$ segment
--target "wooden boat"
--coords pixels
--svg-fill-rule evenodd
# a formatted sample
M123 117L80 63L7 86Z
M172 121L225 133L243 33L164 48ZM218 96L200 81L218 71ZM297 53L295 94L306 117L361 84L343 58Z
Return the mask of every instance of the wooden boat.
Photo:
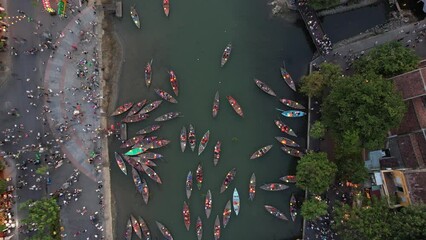
M287 189L288 187L287 185L279 183L268 183L270 184L265 184L259 187L263 190L268 191L281 191Z
M280 148L283 149L281 150L292 156L299 157L299 158L304 156L304 153L296 149L290 147L284 146Z
M299 103L288 99L283 98L279 100L281 101L280 102L289 107L291 107L297 109L301 109L301 110L305 109L305 107Z
M196 144L195 130L193 126L192 125L191 123L189 126L188 140L192 151L194 151Z
M277 141L281 143L282 145L294 147L300 147L299 144L298 144L294 141L290 139L283 137L275 137Z
M139 113L141 114L148 113L154 110L159 107L162 102L162 100L159 100L155 101L147 105L143 108L142 109Z
M198 151L198 155L200 155L204 150L207 144L208 144L210 132L209 133L209 129L203 136L200 142Z
M274 121L276 125L280 130L282 132L292 136L297 137L297 136L293 130L283 123L283 122L279 120L276 120Z
M252 154L253 155L249 158L251 159L255 159L261 157L267 153L273 146L274 145L270 145L263 147L258 150Z
M139 223L136 218L132 215L131 214L131 219L133 230L137 236L141 239L142 235L140 234L142 234L141 229Z
M243 111L241 107L237 101L231 96L227 96L227 98L230 104L234 110L239 116L243 117L244 115Z
M236 172L236 168L232 168L227 174L225 177L221 187L220 193L223 193L229 186L229 184L234 180L237 170Z
M285 67L285 62L283 62L283 66L280 68L281 74L282 77L288 86L294 91L296 91L296 87L294 82L292 78L288 72L287 71Z
M130 218L129 218L126 225L126 229L124 234L124 238L127 240L131 240L132 236L132 223Z
M164 157L160 154L155 153L151 152L145 152L147 153L140 154L138 157L141 159L150 159L152 160L161 158Z
M150 116L147 114L136 114L134 115L128 116L123 119L122 121L126 123L132 123L141 121L146 119Z
M218 140L214 148L214 157L213 159L214 165L215 167L218 163L220 159L221 147L221 142L219 141Z
M238 216L240 209L240 200L238 192L236 188L234 188L233 197L233 208L236 215Z
M215 220L214 229L214 238L215 240L219 240L221 235L221 230L220 221L218 215L217 215Z
M144 137L144 138L134 145L133 146L132 148L146 148L147 146L148 145L157 140L159 140L157 136L151 136L147 137Z
M141 154L148 150L148 148L144 148L139 147L135 148L134 148L125 153L125 155L129 156L133 156Z
M135 168L132 168L132 178L136 187L137 191L142 194L143 192L143 187L141 179L138 173Z
M163 99L171 103L178 103L176 99L171 95L165 91L160 89L154 89L155 93Z
M180 134L180 141L181 151L184 152L186 147L187 141L187 135L186 128L187 127L183 126Z
M137 27L138 28L140 29L141 28L141 24L139 16L134 6L131 6L130 9L130 14L133 21Z
M279 179L284 182L291 183L296 183L296 176L294 175L289 175L281 177Z
M252 202L255 196L256 190L256 177L254 172L251 176L249 184L249 198Z
M202 239L203 231L203 226L202 221L200 217L198 217L197 220L196 225L196 229L197 239L200 240Z
M142 164L152 167L158 166L155 163L147 159L145 159L138 157L123 156L126 161L129 162L136 162L134 161L138 162L134 164L140 163L138 164ZM130 159L131 158L133 159Z
M128 116L134 115L135 114L139 112L146 104L147 100L145 99L133 105L129 111L127 115Z
M139 136L136 136L127 140L121 145L120 144L120 148L128 148L133 146L138 143L143 139L146 138L142 135L137 135Z
M149 126L140 130L135 133L138 135L143 135L151 133L159 129L161 126L157 124L156 124Z
M153 59L151 59L150 62L148 62L144 70L144 74L146 86L149 87L150 87L152 80L152 67Z
M133 103L131 102L127 102L129 103L126 103L120 106L116 109L115 110L111 115L112 116L116 116L121 114L129 110L133 105Z
M162 182L158 174L151 168L145 165L142 165L142 167L144 171L151 179L160 184L162 184Z
M163 0L163 9L166 16L168 17L170 12L170 5L169 0Z
M295 221L297 214L297 210L296 206L297 202L295 197L294 194L292 194L290 199L289 206L290 215L293 222Z
M212 191L208 190L206 195L205 202L205 211L207 219L210 217L212 205L212 197L211 192Z
M179 112L170 112L168 113L167 113L156 118L155 121L158 122L171 120L180 116L181 113Z
M174 71L170 70L169 73L170 76L169 77L170 83L174 93L177 97L179 93L179 89L176 75L175 75Z
M221 67L223 67L225 65L229 58L232 50L232 45L233 44L229 43L228 44L224 50L223 55L222 53L221 63Z
M131 166L141 173L144 172L143 167L142 169L142 164L136 160L134 159L129 157L123 156L124 158L129 164Z
M128 134L127 128L127 124L123 122L121 122L120 127L120 133L119 131L120 135L119 139L123 141L127 140L128 137L127 132Z
M226 226L228 223L230 219L232 211L231 208L231 202L229 199L225 206L223 213L223 227L226 228Z
M199 163L196 170L196 180L198 189L200 190L202 186L203 180L203 170L201 164L202 163Z
M146 240L151 240L151 234L147 224L146 223L142 217L140 217L138 218L140 226L140 227L142 231L142 233Z
M188 231L189 231L190 223L190 212L188 204L187 204L185 200L184 202L183 209L183 213L184 223L187 230Z
M264 205L265 209L272 215L278 218L279 219L283 220L288 221L288 220L285 215L276 208L272 206L268 205Z
M143 199L146 204L148 204L149 198L149 189L146 181L143 177L142 180L142 185L143 189L142 193Z
M281 115L287 117L291 118L298 117L302 117L306 115L306 113L301 111L293 110L288 110L286 111L281 109L275 108L279 111L281 111Z
M120 154L116 152L114 153L115 155L115 159L117 163L117 164L122 172L126 175L127 175L127 169L125 164Z
M189 199L191 195L192 191L193 184L193 180L192 171L189 171L186 179L186 193L187 199Z
M157 140L154 140L150 143L143 146L147 147L145 148L154 149L163 147L167 145L172 141L165 139L156 139Z
M255 83L261 90L270 95L276 97L276 95L274 91L267 85L263 82L257 79L254 79Z
M214 98L212 110L212 115L214 119L217 116L219 109L220 100L219 96L219 92L217 91Z
M157 226L160 231L165 239L168 240L173 240L173 237L170 232L164 225L157 221L156 222Z

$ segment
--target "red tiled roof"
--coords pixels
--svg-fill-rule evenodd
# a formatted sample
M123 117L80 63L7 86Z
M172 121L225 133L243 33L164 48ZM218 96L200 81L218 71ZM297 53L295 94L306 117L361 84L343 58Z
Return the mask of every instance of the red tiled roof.
M401 92L402 95L404 99L407 99L426 94L426 84L425 80L426 76L426 68L421 68L416 70L396 76L392 78L391 79L399 92Z
M410 199L412 204L422 204L426 203L426 187L424 183L426 182L426 169L421 169L423 170L414 170L404 171L405 178L410 195Z

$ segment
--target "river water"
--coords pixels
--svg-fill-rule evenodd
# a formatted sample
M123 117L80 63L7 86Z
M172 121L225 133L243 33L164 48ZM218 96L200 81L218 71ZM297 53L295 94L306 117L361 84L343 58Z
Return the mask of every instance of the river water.
M214 1L171 1L170 18L164 17L161 1L124 1L124 17L114 23L124 49L124 62L121 73L117 106L129 101L135 102L145 98L151 101L159 99L152 89L160 88L172 93L166 70L173 69L177 76L180 90L177 104L163 103L160 108L154 111L149 119L129 126L129 137L133 137L136 131L154 123L153 119L170 111L180 111L185 116L162 124L161 128L155 135L172 141L167 147L155 151L165 156L154 169L162 177L163 185L156 184L145 175L151 192L149 204L145 206L141 195L137 193L129 172L128 176L122 174L112 159L111 168L112 192L115 203L115 213L116 239L121 239L129 215L142 216L147 222L155 239L162 239L154 221L159 221L166 225L177 240L186 239L196 239L195 224L197 217L201 216L204 226L204 239L213 239L213 226L216 215L221 217L226 202L231 199L234 186L238 189L241 199L241 210L238 217L233 213L226 229L222 229L222 239L270 240L277 239L293 239L301 235L301 218L297 217L296 222L278 220L265 211L263 204L273 205L289 216L289 200L291 193L295 193L299 200L302 193L293 186L282 192L266 192L258 188L254 202L248 201L248 183L252 173L256 173L258 186L264 183L279 182L278 178L285 175L294 174L297 160L281 151L275 136L282 136L273 121L280 116L275 107L286 108L274 98L260 91L254 83L253 78L259 78L273 88L277 95L307 104L306 99L290 90L281 79L279 68L283 58L294 79L298 80L305 72L313 53L312 44L302 22L290 23L271 17L265 1L249 1L239 0L218 2ZM210 129L210 141L201 157L187 148L185 153L180 152L179 135L182 125L187 127L190 123L194 125L197 137L197 145L203 133ZM185 199L185 180L189 169L194 172L200 161L204 168L204 183L200 192L195 187L190 200ZM296 119L282 119L300 136L294 140L305 147L306 118ZM234 167L238 168L236 178L227 191L219 193L220 186L227 172ZM143 79L144 65L153 57L153 82L150 88L146 88ZM235 114L225 98L231 94L241 105L246 116L242 119ZM213 207L211 216L207 220L204 211L204 198L208 188L213 192ZM135 5L142 20L142 30L136 29L128 14L130 5ZM183 200L188 202L191 212L191 227L189 233L185 228L182 215ZM224 68L220 68L220 56L228 42L232 42L233 50L230 59ZM212 101L216 90L221 94L221 108L216 119L211 118ZM217 140L222 140L222 157L217 167L213 166L213 147ZM250 155L259 148L271 144L275 146L264 157L254 160L249 159ZM118 140L111 143L111 155L115 149L120 152Z

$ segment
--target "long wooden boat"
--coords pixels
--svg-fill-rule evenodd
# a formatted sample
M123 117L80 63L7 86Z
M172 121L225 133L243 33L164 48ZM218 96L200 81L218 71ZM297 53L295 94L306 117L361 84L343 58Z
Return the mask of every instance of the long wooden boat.
M294 194L292 194L290 199L289 206L290 215L293 222L294 222L297 216L297 210L296 206L297 202L295 197Z
M140 29L141 28L141 24L139 16L134 6L131 6L130 9L130 14L133 21L137 27L138 28Z
M150 192L149 193L149 189L146 181L143 177L142 180L142 185L143 189L142 193L143 199L146 205L147 204L148 204Z
M256 178L255 173L252 173L249 184L249 198L252 202L254 198L255 197L256 189Z
M203 169L201 163L199 163L196 170L196 178L197 186L199 190L201 189L203 181Z
M138 157L141 159L148 159L153 160L158 159L163 157L163 155L151 152L145 152L147 153L140 154Z
M233 44L229 43L228 44L224 50L223 55L222 53L221 63L221 67L223 67L225 65L229 58L232 51L232 45Z
M136 114L134 115L128 116L123 119L122 118L122 122L128 123L132 123L139 122L148 118L150 116L147 114Z
M219 240L221 235L221 230L220 221L218 215L217 215L215 220L214 227L214 238L215 240Z
M143 187L141 179L138 173L135 168L132 168L132 178L136 187L137 191L142 194L143 192Z
M152 167L158 166L154 163L155 162L149 160L149 159L144 158L140 158L140 156L134 156L136 157L125 156L127 155L123 156L126 160L127 162L131 162L133 161L128 158L132 158L139 163L142 164Z
M123 156L124 158L129 164L131 166L141 173L144 172L143 168L141 163L134 159L129 157L128 159L126 156Z
M298 117L302 117L306 115L306 113L301 111L295 110L285 110L287 111L277 108L275 109L279 111L280 111L282 116L283 116L291 118Z
M115 155L115 159L117 163L117 164L122 172L126 175L127 175L127 169L125 164L120 154L116 152L114 153Z
M150 149L155 149L163 147L169 144L172 141L165 139L156 139L149 143L144 145L143 146Z
M197 218L196 227L196 231L197 239L200 240L202 239L203 231L203 226L202 221L200 217Z
M144 138L134 145L133 146L132 148L139 148L137 147L143 148L155 141L160 141L157 136L147 136L149 137L144 137Z
M183 209L182 213L183 211L183 217L185 226L187 230L188 231L189 231L190 225L190 210L188 205L185 200L184 202Z
M227 96L227 98L230 104L234 110L239 116L243 117L244 115L243 111L241 107L237 101L231 96Z
M170 112L168 113L167 113L156 118L154 121L159 122L171 120L180 116L181 113L179 112Z
M128 148L133 146L138 143L143 139L146 137L143 135L139 135L137 136L136 136L127 140L121 145L120 144L120 148Z
M144 70L144 74L146 86L149 87L150 87L152 80L152 67L153 59L151 59L150 62L148 62Z
M288 221L287 217L281 212L276 208L272 206L268 205L264 205L265 209L272 215L279 219L283 220Z
M281 191L286 189L289 188L287 185L279 183L267 183L269 184L265 184L259 187L262 188L260 189L267 191Z
M285 105L289 107L291 107L296 109L300 109L302 110L306 108L301 104L300 103L287 99L283 98L279 100L281 101L280 102Z
M209 129L203 136L200 142L198 151L198 155L200 155L204 150L209 141L209 136L210 134Z
M185 183L186 193L187 199L189 199L191 195L193 186L193 180L192 171L189 171L186 179L186 185Z
M252 154L253 155L249 158L251 159L255 159L261 157L267 153L273 146L274 145L270 145L263 147L258 150Z
M162 234L165 239L168 240L173 240L173 237L170 231L161 223L157 221L156 220L156 224L158 228Z
M274 121L276 125L280 130L282 132L292 136L297 137L297 136L293 130L282 122L283 121L278 120L274 120Z
M233 197L233 208L236 215L238 216L240 209L240 200L238 192L236 188L234 188Z
M127 140L128 136L127 132L128 134L127 124L123 122L121 122L120 127L120 140L124 141Z
M186 128L184 125L181 130L180 137L180 143L181 151L184 152L186 148L187 142L187 135Z
M254 79L255 83L261 90L270 95L276 97L276 93L267 85L263 82L257 79Z
M236 168L232 168L227 174L224 179L223 184L222 182L220 193L223 193L229 186L229 185L234 179L237 172Z
M205 211L207 219L210 217L212 206L212 197L211 192L212 191L208 190L206 195L205 202Z
M120 106L116 109L115 110L111 115L112 116L116 116L121 114L129 110L133 105L133 103L131 102L127 102L129 103L126 103Z
M126 229L124 234L124 238L127 240L131 240L132 236L132 223L130 218L129 218L126 225Z
M287 71L285 67L285 62L283 62L283 65L280 69L281 75L284 80L289 87L294 91L296 91L296 87L294 82L292 78L288 72Z
M304 153L296 149L290 147L284 146L280 148L283 149L281 150L288 154L292 156L299 157L299 158L304 156Z
M172 89L176 96L180 95L179 94L179 90L177 78L173 70L170 70L169 73L169 78Z
M144 100L143 100L139 102L138 102L132 106L127 115L128 116L134 115L136 114L146 105L147 101L145 98Z
M296 147L300 147L299 144L298 144L294 141L290 139L283 137L275 137L275 139L283 145L286 146Z
M145 165L142 165L142 167L144 171L151 179L160 184L162 184L162 182L159 176L154 170L149 167Z
M169 0L163 0L163 9L166 16L168 17L170 12L170 5Z
M137 236L141 239L142 235L140 234L142 234L141 229L139 223L136 218L132 215L131 215L130 219L131 217L131 219L133 230Z
M217 91L214 98L212 110L212 115L214 119L217 115L220 107L220 101L219 92Z
M155 125L151 125L136 132L137 135L143 135L151 133L159 129L161 126L157 124L153 124Z
M218 140L214 148L214 152L213 161L215 167L218 163L220 159L221 147L221 142L219 141Z
M292 183L296 183L296 176L294 175L285 175L287 176L280 177L279 180L284 181L282 182Z
M147 105L143 108L142 109L139 113L141 114L148 113L154 110L159 107L162 102L162 100L159 100L155 101Z
M146 240L151 240L151 234L147 224L146 223L143 218L139 216L138 221L139 219L140 228L141 226L142 233Z
M195 130L192 124L190 124L189 127L188 140L192 151L194 151L196 145L196 141Z
M176 99L170 94L163 90L159 89L154 89L155 93L163 99L171 103L178 103Z
M232 211L231 208L231 202L229 199L225 206L223 213L223 227L226 228L226 226L228 223L230 219Z

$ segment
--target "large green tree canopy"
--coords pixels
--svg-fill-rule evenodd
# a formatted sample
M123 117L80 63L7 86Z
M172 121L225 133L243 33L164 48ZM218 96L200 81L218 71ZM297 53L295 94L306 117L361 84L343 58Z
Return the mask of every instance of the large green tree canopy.
M310 198L312 199L306 200L304 201L301 208L301 213L303 217L307 220L314 220L326 214L327 214L327 210L328 206L326 202L322 200L318 200L314 198Z
M382 147L387 133L390 129L398 126L406 110L406 107L399 93L397 93L391 81L387 80L376 74L370 73L365 75L357 75L343 78L335 82L330 94L327 96L323 105L323 120L327 127L333 131L338 139L341 140L345 133L350 132L351 134L357 133L362 146L372 149Z
M308 75L303 77L301 81L301 86L299 91L307 96L312 97L322 97L327 87L333 86L334 83L342 77L342 71L339 65L332 64L328 63L324 63L320 65L319 71L315 71Z

